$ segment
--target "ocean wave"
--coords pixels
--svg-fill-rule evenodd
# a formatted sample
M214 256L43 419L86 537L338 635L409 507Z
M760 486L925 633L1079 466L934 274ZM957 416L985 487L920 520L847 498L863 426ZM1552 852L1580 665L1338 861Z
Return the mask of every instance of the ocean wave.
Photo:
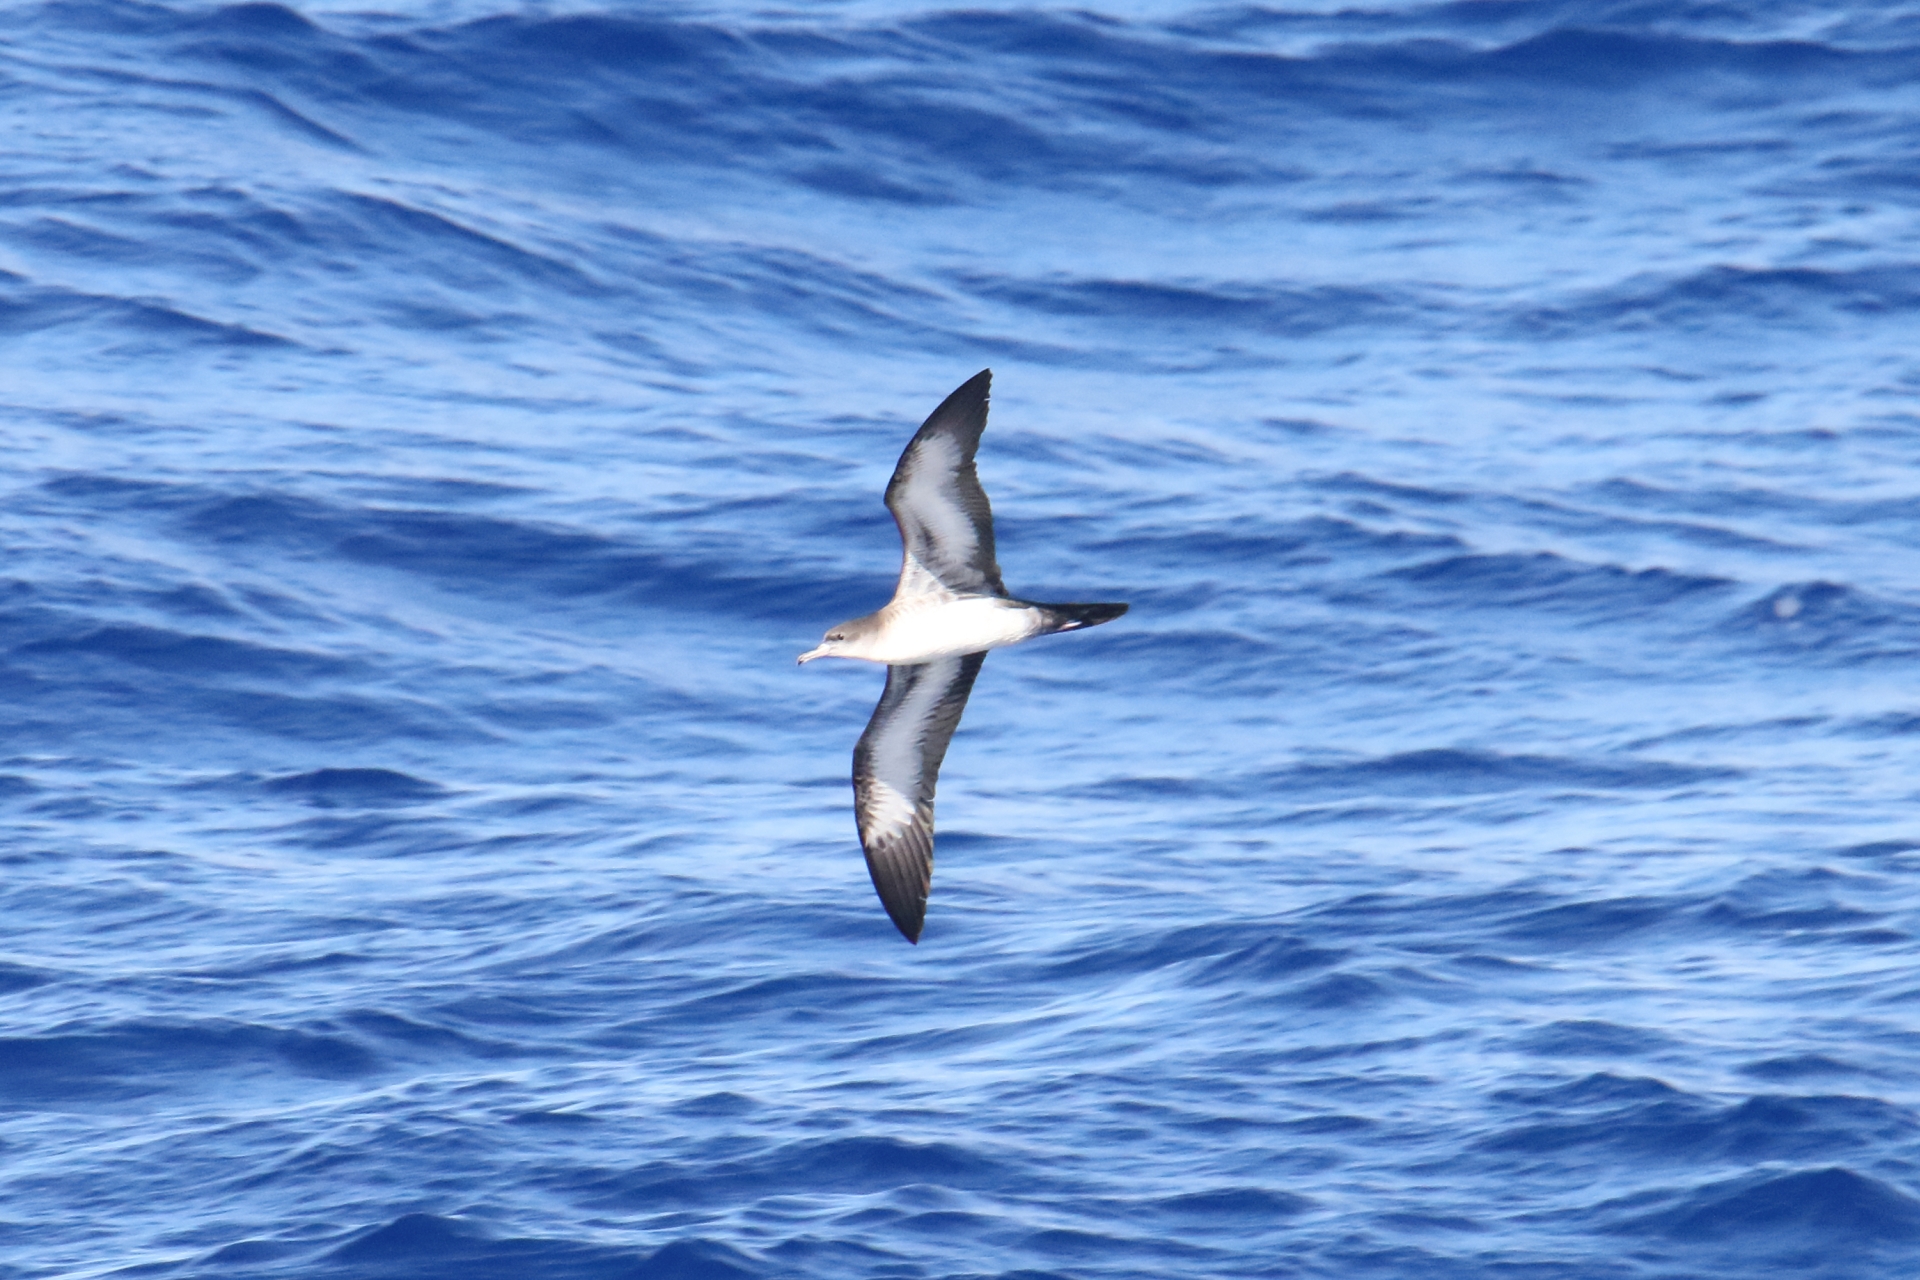
M1652 328L1692 332L1739 325L1763 324L1772 332L1830 320L1836 316L1875 317L1920 309L1920 269L1901 262L1847 271L1796 268L1758 269L1716 265L1680 278L1630 280L1581 301L1525 311L1512 321L1527 336L1553 340L1603 330L1631 331Z
M1682 1241L1742 1240L1749 1248L1772 1251L1787 1247L1808 1257L1834 1250L1850 1255L1884 1242L1909 1241L1920 1236L1920 1201L1874 1178L1839 1166L1774 1175L1734 1179L1693 1191L1673 1208L1640 1216L1615 1228L1618 1233L1656 1235Z
M156 301L84 293L57 287L37 286L17 275L0 271L0 331L28 334L78 325L97 325L108 329L114 354L143 354L175 347L208 346L237 349L277 348L294 345L289 339L239 324L209 319ZM53 243L61 252L73 252L72 240L64 237Z

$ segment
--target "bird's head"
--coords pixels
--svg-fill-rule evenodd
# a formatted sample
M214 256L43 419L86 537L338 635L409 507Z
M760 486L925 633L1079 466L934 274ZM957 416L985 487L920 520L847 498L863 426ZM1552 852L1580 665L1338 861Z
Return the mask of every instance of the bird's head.
M826 657L857 657L864 631L862 619L836 626L828 631L819 646L799 656L798 663L804 664L812 659Z

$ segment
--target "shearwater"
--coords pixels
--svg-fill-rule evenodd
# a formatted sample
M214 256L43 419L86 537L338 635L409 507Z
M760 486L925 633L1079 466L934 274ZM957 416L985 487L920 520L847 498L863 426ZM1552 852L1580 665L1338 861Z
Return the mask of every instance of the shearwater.
M1125 603L1043 604L1012 598L1004 587L996 560L990 503L976 476L975 456L987 417L992 370L984 370L960 386L928 417L902 453L884 496L902 535L903 561L896 592L885 608L829 629L820 646L798 657L802 664L819 657L843 657L888 664L887 686L853 754L856 824L872 880L890 919L916 945L923 928L933 865L934 797L938 771L987 651L1038 636L1099 625L1127 612Z

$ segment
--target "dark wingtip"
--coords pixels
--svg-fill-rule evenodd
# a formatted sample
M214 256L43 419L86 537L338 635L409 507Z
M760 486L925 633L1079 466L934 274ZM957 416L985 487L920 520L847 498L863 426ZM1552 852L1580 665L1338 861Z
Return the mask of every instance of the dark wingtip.
M918 912L913 912L908 904L900 904L897 912L894 903L883 901L890 918L902 935L910 943L916 945L923 930L925 917L925 899L917 901Z
M932 863L931 833L921 828L909 828L898 837L863 845L870 876L887 915L907 940L916 944L923 928L929 898Z
M981 415L979 425L984 425L985 407L990 399L991 369L984 369L952 391L928 418L922 428L948 415L977 413Z

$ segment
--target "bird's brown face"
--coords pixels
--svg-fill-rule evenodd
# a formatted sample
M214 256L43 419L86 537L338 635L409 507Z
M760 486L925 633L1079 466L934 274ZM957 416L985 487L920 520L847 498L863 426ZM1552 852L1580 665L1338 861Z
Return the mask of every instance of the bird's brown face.
M821 645L799 656L798 663L803 665L814 658L836 656L839 652L839 646L849 639L850 631L843 625L827 632Z

